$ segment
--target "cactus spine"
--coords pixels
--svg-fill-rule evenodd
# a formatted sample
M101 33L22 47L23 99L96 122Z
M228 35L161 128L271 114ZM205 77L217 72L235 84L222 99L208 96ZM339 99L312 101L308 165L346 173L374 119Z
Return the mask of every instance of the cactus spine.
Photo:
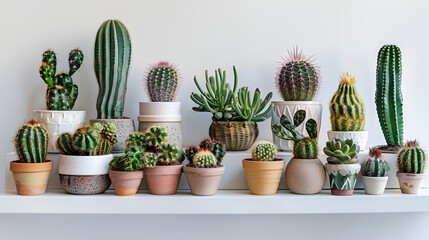
M401 88L402 74L402 57L400 48L394 45L385 45L379 50L377 59L376 92L376 108L380 124L386 141L388 145L403 145L403 104Z
M252 149L252 159L258 161L272 161L277 158L277 150L274 144L268 141L260 141L256 143L255 143L253 148Z
M119 20L108 20L102 24L97 33L95 45L95 64L94 64L97 80L99 87L99 93L96 106L98 119L113 118L123 117L124 104L127 82L128 73L131 57L131 45L129 33L125 26Z
M195 155L193 158L193 165L197 167L212 167L217 165L217 160L214 154L210 151L206 149L200 149Z
M397 158L398 171L401 172L406 173L410 173L419 174L424 173L425 167L425 153L416 140L412 141L408 141L400 151Z
M74 149L72 139L72 135L69 133L64 133L59 136L56 143L56 147L59 152L64 155L73 155L77 154L76 150Z
M149 96L152 102L171 102L175 101L176 96L176 92L179 84L179 76L175 65L171 64L168 62L159 62L150 69L147 75L146 80Z
M357 92L355 86L355 77L353 77L347 73L343 73L341 76L341 81L339 85L338 89L332 98L330 104L331 119L332 131L363 131L365 126L365 107L363 101L360 96Z
M370 149L369 157L364 163L362 167L362 174L363 176L376 177L383 177L388 176L390 169L387 162L383 159L381 158L382 154L380 150L376 148L371 148L373 149Z
M225 144L220 141L218 141L214 139L205 139L200 142L200 149L206 149L212 152L216 158L217 160L217 165L220 165L226 153L226 149Z
M47 161L47 153L49 138L46 128L39 123L34 121L30 121L21 127L17 132L15 140L15 146L17 154L19 158L19 162L26 163L41 163Z
M160 147L157 152L158 152L157 157L157 165L172 165L181 163L184 160L183 155L184 153L175 144L165 143L160 146Z

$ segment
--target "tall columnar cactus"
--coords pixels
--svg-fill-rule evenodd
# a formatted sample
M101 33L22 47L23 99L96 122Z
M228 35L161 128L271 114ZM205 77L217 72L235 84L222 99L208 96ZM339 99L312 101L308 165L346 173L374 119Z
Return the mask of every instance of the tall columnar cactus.
M385 45L379 50L377 59L376 92L375 96L376 102L376 108L380 124L386 141L388 145L403 145L403 104L401 88L402 74L402 57L400 48L394 45Z
M414 140L415 141L410 141L406 142L404 146L400 151L397 158L398 172L419 174L424 173L425 169L425 164L426 156L424 151L419 145L418 141Z
M220 165L226 153L226 149L225 144L220 141L218 141L214 139L205 139L200 142L200 149L206 149L212 152L215 156L217 160L217 165Z
M210 151L206 149L201 149L194 155L193 160L193 166L198 167L213 167L217 165L217 160L214 154Z
M39 123L34 121L30 121L21 127L17 132L15 140L15 146L18 157L20 162L25 163L41 163L47 161L47 151L48 147L49 137L48 133L45 127Z
M331 119L332 131L363 131L365 126L365 107L363 101L360 96L357 92L355 86L355 77L353 77L347 73L343 73L341 76L341 81L339 85L338 89L332 98L330 104Z
M175 101L176 96L176 92L179 84L179 75L176 66L168 62L159 62L150 68L146 78L147 89L152 102L171 102Z
M382 153L379 149L375 148L371 148L369 154L369 158L363 163L362 168L362 174L363 176L376 177L383 177L388 176L390 169L387 162L383 159L380 157L382 157Z
M40 76L45 82L48 86L46 94L46 102L48 110L63 110L67 111L72 110L78 95L78 86L74 84L71 77L80 67L82 63L84 58L83 54L79 49L75 49L70 52L69 57L69 67L70 69L68 74L63 72L56 74L56 68L57 60L54 51L49 49L43 53L42 65L39 70Z
M311 101L314 97L318 90L320 82L320 76L319 67L313 63L312 57L308 57L303 54L298 48L294 48L293 52L289 52L289 55L286 59L285 63L282 64L280 71L276 80L277 86L285 102L286 101Z
M323 150L326 155L327 155L327 159L328 163L335 164L352 164L357 162L358 160L359 145L358 145L351 139L345 140L345 141L337 139L333 139L333 140L326 142L326 146Z
M85 126L76 130L72 137L73 145L74 148L79 155L89 156L93 156L97 155L98 150L100 143L100 136L96 129L95 129L91 126Z
M128 31L121 21L115 20L108 20L102 24L97 33L95 44L95 64L94 64L97 80L99 87L99 93L96 106L97 110L97 119L115 118L123 117L125 95L126 91L128 73L131 57L131 43Z
M252 153L252 159L256 161L272 161L277 158L277 151L276 147L272 142L266 141L260 141L255 143L251 151Z

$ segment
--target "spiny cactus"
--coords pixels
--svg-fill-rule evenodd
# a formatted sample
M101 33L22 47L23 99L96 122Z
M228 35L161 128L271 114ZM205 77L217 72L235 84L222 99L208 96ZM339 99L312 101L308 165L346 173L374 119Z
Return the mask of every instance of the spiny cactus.
M239 116L233 117L232 120L244 121L259 122L265 121L270 114L273 108L273 104L271 104L272 92L268 93L264 100L260 99L261 92L257 87L252 100L248 87L244 87L239 89L237 96L234 100L231 106L233 111Z
M183 159L183 151L176 146L175 144L165 143L160 146L160 147L157 151L157 165L171 165L180 164Z
M217 165L217 160L214 154L210 151L206 149L201 149L194 155L193 160L193 166L198 167L213 167Z
M47 153L49 138L48 132L44 126L39 123L35 121L30 121L23 125L17 132L15 139L15 146L18 157L20 163L41 163L47 161Z
M131 148L134 147L139 147L143 149L146 147L147 138L146 137L145 133L139 132L130 133L126 141L126 151Z
M110 154L112 147L112 143L108 140L102 140L101 139L100 144L98 148L98 153L95 155L105 155Z
M220 165L226 153L226 149L225 144L220 141L218 141L214 139L208 139L208 138L201 141L199 147L200 145L200 149L206 149L212 152L215 156L217 160L217 165Z
M166 143L168 134L164 128L156 126L153 126L149 128L145 135L146 135L146 139L147 145L153 147L157 148L164 143Z
M256 161L272 161L277 158L277 151L276 147L272 142L266 141L260 141L255 143L252 149L252 159Z
M60 154L67 155L77 155L77 153L73 146L72 135L69 133L64 133L59 136L56 142L56 147Z
M98 132L92 127L88 125L80 128L76 130L72 137L73 145L74 148L79 155L88 156L86 155L93 156L97 155L98 147L99 149L100 140L100 136Z
M282 64L280 71L276 80L278 88L285 102L286 101L311 101L314 97L318 90L320 82L320 74L319 67L313 63L312 57L308 57L303 54L298 48L294 48L293 52L289 52L288 51L289 55L286 59L285 63Z
M176 96L176 92L179 84L179 75L176 66L168 62L159 62L151 67L147 75L146 80L147 87L150 98L152 102L171 102L175 101Z
M353 77L347 73L343 73L341 76L341 81L339 85L338 89L332 98L330 104L331 119L332 131L363 131L365 126L365 107L363 101L360 96L357 92L355 86L355 77Z
M155 153L147 152L145 153L144 154L143 159L143 163L145 167L154 167L156 165L157 159L157 155Z
M379 149L375 148L371 148L369 154L369 158L363 163L362 168L362 174L363 176L376 177L383 177L388 176L390 169L387 162L383 159L380 157L382 157L382 153Z
M98 119L114 118L123 117L124 103L127 83L128 73L131 57L131 43L128 31L121 21L117 20L107 20L102 24L97 33L95 44L95 62L94 66L98 84L99 86L99 93L96 106Z
M103 126L102 124L97 122L98 123L94 123L92 127L98 131L102 140L105 140L110 142L111 144L112 145L116 143L118 141L116 133L116 125L112 123L107 123L107 124Z
M198 150L199 149L195 146L191 145L192 146L188 146L188 147L185 151L185 155L187 159L191 162L192 162L194 156Z
M397 158L398 172L419 174L424 173L425 169L425 162L426 156L424 151L419 145L418 141L414 140L415 141L407 141L403 147L400 151Z
M141 149L137 148L133 148L129 149L124 156L115 156L112 161L110 161L109 165L111 170L118 171L124 171L128 172L135 171L139 171L143 170L144 165L143 161L144 157L144 153L139 150Z
M80 67L82 63L84 58L83 54L79 49L75 49L70 52L69 57L69 65L70 69L68 74L63 72L56 75L56 67L57 61L55 53L49 49L43 53L42 65L39 70L40 76L45 82L48 86L46 94L46 102L48 110L63 110L67 111L73 108L78 95L78 86L74 84L71 77Z
M318 142L316 139L312 138L306 138L296 141L295 141L293 149L294 157L301 159L313 159L317 158L318 154Z
M332 141L327 141L326 146L323 150L324 152L327 156L327 161L332 164L352 164L357 162L358 161L359 145L358 145L351 139L345 140L345 141L337 139L333 139Z
M376 90L375 98L377 114L386 141L388 145L403 145L403 102L401 89L402 73L402 57L400 48L394 45L385 45L379 50L377 59Z

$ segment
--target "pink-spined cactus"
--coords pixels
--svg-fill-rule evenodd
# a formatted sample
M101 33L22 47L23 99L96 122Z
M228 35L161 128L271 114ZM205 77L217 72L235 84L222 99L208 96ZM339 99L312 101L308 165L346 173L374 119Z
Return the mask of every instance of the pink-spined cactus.
M147 90L150 98L152 102L171 102L175 101L175 100L181 80L181 77L176 65L170 63L168 62L162 61L158 63L151 66L149 70L145 79L145 83L147 84Z

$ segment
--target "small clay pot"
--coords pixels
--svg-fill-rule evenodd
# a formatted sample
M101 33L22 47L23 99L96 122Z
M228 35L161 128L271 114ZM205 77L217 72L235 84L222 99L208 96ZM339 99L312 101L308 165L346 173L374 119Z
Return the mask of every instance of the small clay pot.
M326 176L325 168L319 159L302 159L292 158L289 162L286 168L285 173L286 184L292 193L301 194L316 194L320 192L325 184Z
M365 193L371 195L381 195L384 193L388 179L388 177L387 176L383 177L376 177L366 176L362 176L365 190Z
M140 185L141 181L143 177L143 171L131 171L133 172L119 171L109 170L109 176L111 180L115 190L115 193L120 196L130 196L135 195Z
M49 178L50 173L53 168L53 162L49 160L42 163L21 163L17 161L10 161L10 171L12 172L16 187L17 193L20 195L38 195L46 193L46 188Z
M333 195L348 196L352 195L354 191L354 188L356 184L358 172L359 174L361 167L360 163L348 164L334 164L326 163L325 166L326 171L329 177L331 192Z
M149 167L144 168L144 172L146 176L145 178L148 186L149 192L156 195L171 195L177 192L178 185L180 181L182 170L183 165L169 165L165 166L161 166Z
M254 161L251 159L243 159L242 162L250 192L251 194L260 195L271 195L276 193L277 191L282 174L286 162L282 159L278 159L273 161Z
M417 194L419 191L421 187L422 183L424 179L424 174L417 174L407 173L397 172L396 175L398 179L400 187L402 193L409 194Z
M183 170L185 175L189 186L193 195L207 196L216 194L219 185L222 177L224 173L225 167L221 166L213 168L200 168L183 166Z

